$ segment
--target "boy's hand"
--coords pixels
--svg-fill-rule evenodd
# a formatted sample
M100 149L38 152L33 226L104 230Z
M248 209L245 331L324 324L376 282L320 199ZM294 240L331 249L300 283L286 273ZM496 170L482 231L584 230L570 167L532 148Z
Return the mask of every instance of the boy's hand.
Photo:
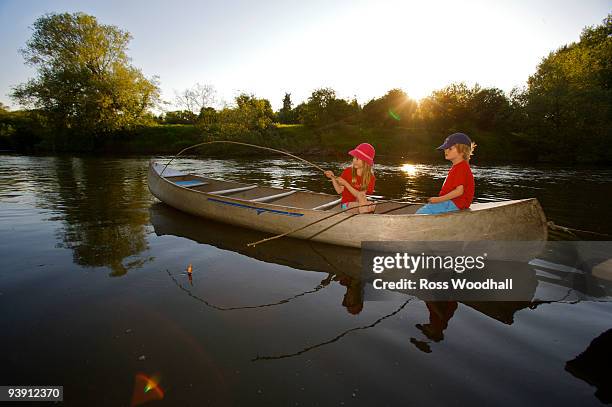
M331 179L335 178L335 176L333 172L328 170L324 172L325 176Z
M442 201L440 197L430 197L429 199L428 197L428 202L431 203L438 203L442 202Z

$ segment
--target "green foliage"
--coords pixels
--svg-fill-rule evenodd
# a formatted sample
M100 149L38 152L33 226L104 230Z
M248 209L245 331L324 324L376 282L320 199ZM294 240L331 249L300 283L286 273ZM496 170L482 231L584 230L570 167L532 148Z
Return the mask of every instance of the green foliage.
M48 134L48 127L45 117L40 112L35 110L29 111L12 111L0 110L0 148L5 149L13 149L28 152L33 152L40 148L40 144L44 136Z
M436 91L422 101L419 107L420 115L424 125L431 130L445 133L462 130L485 131L496 130L502 132L510 131L513 113L512 104L502 90L495 88L482 88L477 84L470 89L465 83L454 83L444 88Z
M284 124L294 124L297 122L297 118L296 111L292 107L291 94L286 92L283 101L283 106L277 114L277 119L279 123Z
M159 91L156 83L145 78L139 70L131 66L126 51L130 37L128 33L114 26L99 24L95 17L81 13L67 14L57 14L51 13L38 18L33 25L34 33L22 51L27 64L37 68L37 76L14 88L12 97L23 105L36 108L45 116L50 126L58 133L65 132L82 136L99 135L131 127L139 123L157 99Z
M259 99L252 95L242 94L236 97L237 110L236 108L235 111L238 116L238 120L235 121L241 123L249 130L261 131L269 128L272 126L274 119L274 113L268 100L264 99Z
M313 91L307 102L299 105L296 109L299 121L303 124L309 127L318 127L329 126L344 123L355 123L359 121L359 117L361 112L361 108L356 100L349 101L337 98L334 90L330 88L323 88Z
M527 88L521 98L527 125L527 131L536 141L543 153L570 161L583 161L612 160L612 152L609 147L609 139L612 129L611 123L612 111L612 16L609 15L600 26L584 28L579 42L563 47L545 57L538 66L536 73L529 78Z
M218 122L218 118L217 113L215 109L211 107L206 107L201 109L196 122L200 125L209 127L212 126Z
M203 134L212 137L217 137L223 135L230 138L241 137L254 134L263 135L267 134L269 129L274 128L274 113L268 100L257 98L253 95L245 94L241 94L236 97L234 106L227 106L219 111L209 107L201 110L197 120L197 127L201 130Z
M164 123L169 124L196 124L198 119L198 115L194 114L191 110L181 110L179 111L173 111L167 112L164 116Z

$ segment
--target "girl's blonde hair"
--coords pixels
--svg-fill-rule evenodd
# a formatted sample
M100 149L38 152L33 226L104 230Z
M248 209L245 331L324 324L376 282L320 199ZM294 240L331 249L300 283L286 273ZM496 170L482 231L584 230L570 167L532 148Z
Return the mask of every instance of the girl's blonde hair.
M362 182L360 188L361 191L366 191L370 182L371 177L373 174L373 167L364 161L363 160L363 165ZM352 184L355 185L357 181L357 171L353 165L351 169L352 179Z
M473 142L469 146L465 144L457 144L455 145L458 152L463 156L464 160L469 160L473 154L477 144Z

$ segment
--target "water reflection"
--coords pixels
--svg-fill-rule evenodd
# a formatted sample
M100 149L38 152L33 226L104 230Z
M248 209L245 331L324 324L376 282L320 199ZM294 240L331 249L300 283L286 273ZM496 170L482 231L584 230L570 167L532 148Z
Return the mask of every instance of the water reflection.
M188 295L188 296L210 308L220 311L230 311L265 308L286 304L293 300L306 295L316 293L327 285L321 284L312 289L293 295L287 298L284 298L274 302L260 304L241 306L223 306L212 302L196 294L190 289L180 282L179 278L167 270L168 275L176 286ZM193 286L193 281L190 274L188 278L191 286Z
M361 251L353 248L334 246L310 241L298 240L290 238L277 239L255 247L247 246L249 242L259 240L270 235L260 232L236 227L192 216L179 211L162 203L154 203L149 210L151 223L157 236L168 235L184 237L197 242L240 253L262 261L288 266L300 270L311 270L327 273L333 276L345 276L355 278L359 277L361 272Z
M51 209L56 215L53 220L60 220L63 226L57 233L60 242L58 246L72 250L74 263L86 267L107 267L111 269L110 275L114 277L125 275L129 270L141 267L151 259L137 256L148 248L145 227L148 223L148 213L146 209L150 201L150 195L144 178L139 175L141 164L128 160L110 160L90 158L58 157L53 159L49 170L53 172L54 188L46 193L38 195L42 206Z
M375 327L387 319L393 317L402 311L413 299L408 299L402 303L398 308L391 312L382 316L370 324L348 329L340 333L331 339L308 346L296 352L276 355L268 355L258 356L252 360L254 362L268 360L277 360L295 357L316 349L336 342L340 340L351 333L367 330Z
M402 172L411 177L412 177L416 176L417 172L417 168L414 164L410 164L408 163L406 164L402 164L400 168Z
M272 302L238 307L221 306L195 294L172 275L173 282L191 297L209 307L223 311L281 306L290 302L296 298L314 293L335 283L344 287L342 298L337 301L349 314L356 315L362 311L373 293L368 283L362 280L361 269L361 252L356 249L338 247L319 243L290 239L280 239L255 247L247 247L246 242L258 240L267 235L260 232L243 229L187 215L161 203L156 203L150 207L150 218L156 234L184 237L197 242L240 253L262 261L289 266L296 269L327 273L319 285ZM443 341L450 322L457 310L459 302L453 301L425 301L430 320L415 325L423 337L411 337L410 342L422 351L428 353L432 352L431 344ZM513 325L515 313L525 309L535 309L541 304L554 302L535 298L537 279L534 271L534 284L531 288L532 301L497 301L493 302L471 301L462 301L461 303L487 317L506 325ZM280 359L298 355L326 344L335 342L351 332L371 328L381 321L400 311L396 310L384 316L378 322L345 331L332 338L291 353L276 355L259 356L257 360ZM548 296L557 295L559 300L567 300L566 287L561 284L558 290ZM549 283L553 281L548 274L543 281Z

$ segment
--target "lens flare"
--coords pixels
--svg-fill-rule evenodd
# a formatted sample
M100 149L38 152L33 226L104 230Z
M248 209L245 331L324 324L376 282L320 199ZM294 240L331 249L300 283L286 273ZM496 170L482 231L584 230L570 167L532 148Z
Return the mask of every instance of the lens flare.
M388 112L389 116L395 120L398 121L402 120L401 119L400 115L396 113L391 109L389 109Z
M415 165L407 163L408 164L403 164L400 169L403 172L410 176L415 176L417 173L417 168Z
M164 398L164 392L159 386L159 382L160 380L158 376L149 377L144 374L140 373L136 375L131 405L132 407L156 400L160 400Z

